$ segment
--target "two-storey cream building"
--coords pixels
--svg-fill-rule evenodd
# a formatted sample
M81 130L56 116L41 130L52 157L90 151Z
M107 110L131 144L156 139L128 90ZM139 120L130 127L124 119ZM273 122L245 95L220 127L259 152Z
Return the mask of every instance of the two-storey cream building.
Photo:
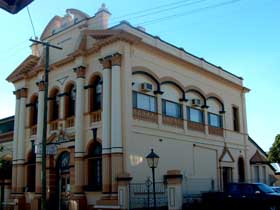
M50 49L50 64L48 97L47 156L47 190L49 202L52 206L66 205L65 200L73 208L84 209L86 205L95 208L131 208L134 204L132 192L133 183L144 183L151 174L151 169L147 166L146 157L152 147L160 157L158 166L155 170L156 181L168 183L168 205L170 209L179 209L187 196L211 190L222 190L229 181L253 181L257 175L264 178L269 182L269 175L273 175L271 168L263 161L257 161L259 156L266 157L248 138L245 95L250 90L243 86L243 79L228 72L221 68L170 44L155 36L150 35L141 27L134 27L124 21L113 27L108 27L110 14L104 4L93 17L74 9L69 9L64 17L55 16L46 27L39 39L61 47L62 50ZM16 104L13 155L12 197L17 198L18 204L27 208L38 209L41 190L41 165L40 146L42 141L44 96L45 87L44 80L44 71L45 55L44 48L38 44L32 44L32 53L13 71L7 80L15 85ZM256 173L255 164L261 165Z

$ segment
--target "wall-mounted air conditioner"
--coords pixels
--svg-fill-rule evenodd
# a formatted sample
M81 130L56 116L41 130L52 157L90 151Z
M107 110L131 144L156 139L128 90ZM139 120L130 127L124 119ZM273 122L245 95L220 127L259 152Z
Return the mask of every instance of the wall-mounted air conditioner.
M192 99L192 105L195 106L201 106L201 100L199 99Z

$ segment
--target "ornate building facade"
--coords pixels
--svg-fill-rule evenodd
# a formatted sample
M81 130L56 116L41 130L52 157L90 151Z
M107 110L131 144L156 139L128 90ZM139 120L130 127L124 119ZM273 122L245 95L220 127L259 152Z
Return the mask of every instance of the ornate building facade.
M273 175L273 170L264 162L250 161L258 148L248 140L245 94L250 90L243 86L243 79L228 72L210 63L145 32L143 28L137 28L124 21L113 27L108 27L110 14L104 5L93 17L74 9L69 9L64 17L55 16L46 27L39 39L62 47L62 50L50 49L50 66L48 90L47 161L47 192L50 206L62 206L67 199L70 208L83 209L87 206L100 209L113 208L127 209L131 199L128 183L144 183L150 174L145 158L152 147L160 157L159 164L156 170L156 181L168 183L168 205L170 209L180 209L184 197L211 190L222 190L229 181L252 181L256 172L269 183L269 175ZM41 181L41 159L40 150L42 141L44 96L45 86L43 79L45 56L44 48L38 44L32 44L32 53L11 74L7 80L15 85L16 105L13 144L13 156L12 197L17 199L17 205L32 209L38 209L40 205ZM258 173L252 164L262 164Z

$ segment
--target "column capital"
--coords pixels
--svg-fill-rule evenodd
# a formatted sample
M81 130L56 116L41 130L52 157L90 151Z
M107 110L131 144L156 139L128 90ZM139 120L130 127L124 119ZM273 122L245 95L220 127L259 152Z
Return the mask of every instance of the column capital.
M27 90L29 89L25 88L21 88L23 89L20 89L20 97L23 98L27 98Z
M85 78L86 68L85 66L79 66L73 69L76 74L77 78Z
M115 53L112 57L111 61L112 59L112 66L121 66L121 61L122 55L119 53Z
M107 56L109 57L106 57L99 59L99 61L102 65L104 70L105 69L111 69L111 62L112 64L111 60L111 56Z
M13 91L13 93L16 97L16 99L20 99L21 95L21 90L19 89L15 91Z
M44 91L45 89L45 82L43 80L39 80L41 81L36 82L36 84L38 87L39 91Z

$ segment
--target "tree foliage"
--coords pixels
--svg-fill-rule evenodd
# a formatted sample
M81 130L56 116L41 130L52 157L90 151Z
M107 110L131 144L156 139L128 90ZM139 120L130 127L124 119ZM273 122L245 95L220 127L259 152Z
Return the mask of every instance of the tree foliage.
M275 140L272 146L269 151L268 156L269 161L275 163L280 163L280 134L278 134L275 138Z

